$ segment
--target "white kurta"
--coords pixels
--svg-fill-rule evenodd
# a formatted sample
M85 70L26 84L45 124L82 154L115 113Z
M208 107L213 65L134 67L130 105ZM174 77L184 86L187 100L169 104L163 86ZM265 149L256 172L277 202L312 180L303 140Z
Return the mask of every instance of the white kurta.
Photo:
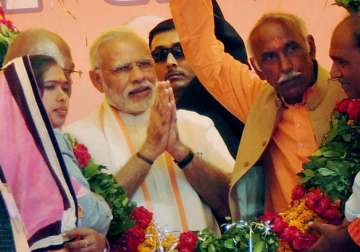
M346 218L348 221L352 221L357 218L360 217L360 171L356 176L354 181L352 189L353 189L352 195L350 196L345 205L345 214Z
M111 173L115 174L122 168L134 153L133 152L139 150L145 141L149 116L148 112L136 116L123 113L119 113L122 122L126 129L122 129L118 120L108 104L104 102L98 112L65 128L65 131L70 133L80 142L87 146L96 163L106 165ZM160 226L165 227L170 231L184 231L184 221L190 230L200 230L206 227L216 229L216 223L209 209L201 200L196 192L186 179L183 173L172 160L172 165L168 165L164 153L154 163L145 180L145 184L150 194L151 206L154 213L155 220ZM177 110L177 120L180 139L195 152L200 154L202 158L228 174L232 172L234 161L227 149L225 144L210 119L191 111ZM149 206L144 196L143 190L139 187L132 199L139 205ZM133 149L129 144L129 138Z

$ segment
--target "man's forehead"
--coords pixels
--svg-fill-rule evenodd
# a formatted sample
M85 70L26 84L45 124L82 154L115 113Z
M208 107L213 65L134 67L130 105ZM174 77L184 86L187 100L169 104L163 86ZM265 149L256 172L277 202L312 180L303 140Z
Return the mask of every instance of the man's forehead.
M171 30L162 32L155 35L151 43L151 49L153 49L160 46L166 47L170 47L175 43L181 42L180 41L178 34L175 29L173 29Z
M332 37L330 47L329 53L331 58L334 59L342 59L345 57L349 57L354 56L354 53L357 48L356 47L355 42L350 31L351 30L346 29L336 30Z
M99 55L104 63L104 64L108 64L112 65L128 63L145 59L151 59L151 55L149 50L147 46L139 41L133 40L128 40L112 39L102 44L99 48Z
M256 53L261 47L261 50L269 50L272 48L280 47L286 45L287 43L294 42L300 43L305 42L302 34L301 33L300 29L289 23L277 22L272 22L270 21L263 24L257 28L253 35L252 41L254 50Z
M345 46L350 47L354 47L356 46L354 37L353 36L353 31L352 31L350 26L346 24L344 24L336 28L336 30L335 30L331 40L331 45L337 45L345 47Z

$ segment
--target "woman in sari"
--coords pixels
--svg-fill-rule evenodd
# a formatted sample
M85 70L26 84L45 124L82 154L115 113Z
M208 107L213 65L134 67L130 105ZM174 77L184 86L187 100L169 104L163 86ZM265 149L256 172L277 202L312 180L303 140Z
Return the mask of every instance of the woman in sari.
M79 228L64 234L71 240L65 246L71 251L83 251L100 252L104 251L107 243L104 236L108 230L112 217L110 208L102 197L90 191L90 186L82 174L78 164L74 156L70 145L60 130L64 123L67 115L69 104L69 100L71 93L71 85L66 78L63 70L52 57L41 55L29 56L32 68L37 85L40 92L42 101L50 122L52 126L64 160L71 179L76 181L81 184L81 189L77 190L76 195L80 206L79 215Z

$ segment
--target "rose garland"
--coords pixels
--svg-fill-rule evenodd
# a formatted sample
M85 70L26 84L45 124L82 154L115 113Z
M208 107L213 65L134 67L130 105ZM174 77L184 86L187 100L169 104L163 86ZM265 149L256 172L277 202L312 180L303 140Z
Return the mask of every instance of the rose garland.
M6 19L5 14L1 6L0 9L0 67L2 67L3 61L6 54L8 48L13 39L14 39L19 32L14 24L10 20Z
M67 138L71 144L75 156L83 174L89 183L91 190L100 195L106 200L112 210L113 217L107 237L111 245L111 252L139 252L168 251L191 252L197 251L202 252L206 252L225 251L229 252L242 251L249 251L268 252L275 251L278 246L278 241L276 235L271 229L270 222L250 222L240 221L235 223L231 223L225 226L226 231L220 238L207 229L200 231L198 235L190 231L181 233L179 237L163 230L154 223L152 214L143 207L136 207L127 197L126 191L118 185L113 176L105 172L106 170L104 166L95 164L86 147L82 144L78 144L74 138L67 134Z
M112 210L113 218L111 222L107 237L110 243L115 242L124 232L129 230L137 222L141 221L136 217L140 216L137 211L133 202L129 201L126 191L118 185L113 176L105 172L106 168L104 166L95 164L86 147L82 144L78 144L74 138L67 134L66 136L70 143L73 149L73 152L84 176L87 180L90 186L90 190L102 196L107 202ZM132 231L136 234L137 229L130 230L130 236L134 238ZM144 221L148 221L147 217Z
M312 187L320 188L320 190L328 195L333 200L340 200L341 208L350 195L354 178L359 171L360 167L360 122L359 118L360 112L360 100L345 99L337 104L332 117L331 128L324 142L317 152L311 157L309 162L304 165L304 170L299 174L300 180L304 187L308 189Z
M338 103L332 115L331 128L324 141L317 152L309 158L309 162L304 165L304 169L299 175L301 184L293 188L291 207L283 213L277 214L264 214L264 220L270 221L274 232L281 238L279 251L300 251L309 248L318 239L317 234L309 233L309 222L321 223L340 224L343 217L344 204L351 194L351 190L354 178L360 170L360 100L354 99L345 99Z
M159 229L153 222L153 214L143 207L135 207L135 203L131 202L127 197L126 191L118 185L113 176L105 172L105 167L101 165L97 165L91 157L86 146L78 143L72 136L66 133L66 137L71 144L74 155L84 176L88 181L92 191L102 196L107 202L112 210L113 218L108 232L107 237L111 245L111 252L149 252L154 251L160 247L167 251L177 247L180 252L194 251L194 243L196 246L197 236L191 232L186 232L181 234L179 239L175 236L165 232L161 235Z

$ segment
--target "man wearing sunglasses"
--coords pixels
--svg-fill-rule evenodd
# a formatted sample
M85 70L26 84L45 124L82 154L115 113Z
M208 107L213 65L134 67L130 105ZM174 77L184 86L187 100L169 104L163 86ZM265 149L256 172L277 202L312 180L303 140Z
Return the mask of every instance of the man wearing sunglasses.
M186 61L180 44L179 39L174 28L170 29L159 34L155 35L150 43L151 51L152 56L155 62L155 67L157 75L160 80L167 80L171 83L174 93L176 99L179 100L181 97L185 88L194 78L194 74L190 66ZM171 20L166 20L158 25L166 26L170 26L174 27Z
M175 94L177 109L184 109L197 112L208 117L212 120L227 146L234 159L236 156L243 128L243 123L223 107L201 84L194 74L189 64L185 58L180 44L179 37L175 29L173 19L169 19L161 22L152 29L149 34L149 45L155 64L155 69L159 80L166 80L170 81ZM243 41L232 26L226 21L217 2L213 0L213 5L215 28L215 32L218 39L224 43L225 50L242 63L248 64L246 51Z

